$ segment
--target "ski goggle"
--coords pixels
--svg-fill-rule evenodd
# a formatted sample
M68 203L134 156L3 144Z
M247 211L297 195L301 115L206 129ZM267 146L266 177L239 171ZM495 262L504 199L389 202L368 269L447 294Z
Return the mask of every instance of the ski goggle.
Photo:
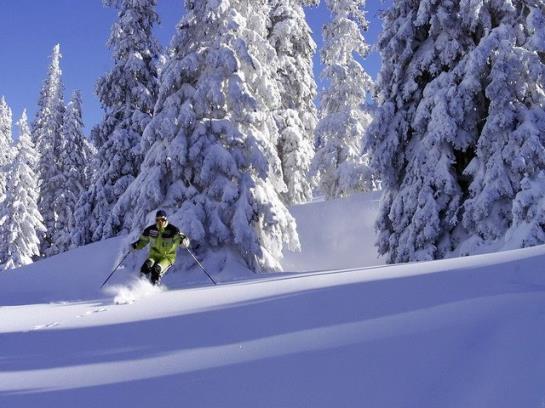
M162 217L160 218L156 218L156 222L166 222L167 220L167 218Z

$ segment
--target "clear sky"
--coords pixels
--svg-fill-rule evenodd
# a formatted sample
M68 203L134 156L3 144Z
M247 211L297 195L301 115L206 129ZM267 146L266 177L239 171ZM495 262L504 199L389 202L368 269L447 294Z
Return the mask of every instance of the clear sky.
M84 122L88 130L102 119L102 110L94 91L97 79L112 68L111 52L105 47L111 26L117 16L114 9L103 6L102 0L0 0L0 95L4 95L14 114L14 122L20 117L23 109L27 108L30 119L34 118L39 92L46 76L52 49L57 42L61 44L63 80L65 85L65 100L68 101L73 91L77 89L82 91ZM168 45L176 25L183 13L183 0L158 0L158 11L162 23L156 28L156 36L164 46ZM384 9L392 0L368 0L367 10L370 23L369 31L366 35L367 41L374 44L381 29L379 10ZM329 15L324 3L316 8L308 8L306 12L316 43L321 46L321 27L328 21ZM374 52L363 62L371 76L376 77L380 63L378 55ZM318 54L315 59L315 74L319 80L320 64Z

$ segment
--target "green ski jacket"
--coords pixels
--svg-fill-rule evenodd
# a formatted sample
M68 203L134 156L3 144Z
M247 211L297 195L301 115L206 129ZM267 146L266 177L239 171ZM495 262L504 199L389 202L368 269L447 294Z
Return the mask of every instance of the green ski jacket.
M158 228L155 224L146 228L137 242L134 247L136 249L141 249L150 243L150 250L148 258L150 258L158 262L164 259L167 259L171 265L175 263L176 257L176 252L182 241L186 236L175 226L171 224L167 224L164 228Z

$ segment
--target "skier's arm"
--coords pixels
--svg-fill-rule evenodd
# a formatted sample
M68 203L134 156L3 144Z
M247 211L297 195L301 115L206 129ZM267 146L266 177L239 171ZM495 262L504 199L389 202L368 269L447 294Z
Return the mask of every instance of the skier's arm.
M139 239L139 240L131 244L132 248L136 250L139 250L143 248L149 243L150 239L148 235L143 234Z

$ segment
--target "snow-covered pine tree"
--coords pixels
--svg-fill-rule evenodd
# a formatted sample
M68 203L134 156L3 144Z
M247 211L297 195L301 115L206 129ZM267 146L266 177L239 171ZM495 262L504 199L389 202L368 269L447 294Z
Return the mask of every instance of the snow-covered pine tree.
M84 178L87 182L83 191L80 196L86 193L89 188L90 187L95 174L95 164L97 160L97 156L98 152L92 140L88 137L84 137L83 142L83 155L86 161L86 165L84 167L85 175L84 173ZM77 209L77 203L76 206Z
M2 206L6 196L6 185L9 166L12 162L14 149L12 135L12 111L6 102L4 96L0 100L0 203ZM6 258L5 252L7 248L7 245L0 244L0 263L4 263ZM4 218L0 218L0 233L1 235L4 231L2 224L5 220ZM7 236L0 236L0 242L7 242Z
M125 223L125 227L141 228L147 217L160 207L168 210L173 221L199 245L202 256L207 250L233 254L253 270L279 270L284 243L294 250L299 246L294 220L283 203L274 183L279 162L276 152L277 133L269 118L271 107L277 106L279 96L270 67L276 55L267 38L268 0L198 0L186 0L187 14L180 23L172 44L171 56L163 71L159 98L155 115L144 134L147 154L140 174L114 208L114 216L130 212L133 220L132 224Z
M3 96L0 99L0 203L4 198L6 189L5 188L6 183L7 167L11 161L12 155L12 147L13 142L12 135L12 111L6 102Z
M93 181L87 192L82 195L77 206L76 217L76 227L73 235L74 245L80 245L115 235L118 231L111 228L111 223L105 228L111 209L137 175L142 161L143 155L140 144L143 130L151 119L158 92L158 64L161 50L158 42L154 39L152 31L154 24L158 23L158 16L155 10L157 0L105 0L105 4L117 7L119 12L108 43L114 54L114 65L113 70L98 81L97 93L106 112L104 120L93 132L93 140L98 150Z
M40 182L40 189L39 208L44 220L46 230L40 238L41 254L49 256L56 251L50 251L55 233L55 224L58 216L54 203L63 186L58 183L59 168L58 164L59 150L61 142L62 121L64 112L62 73L60 66L61 53L59 43L53 49L48 75L42 88L38 105L38 111L32 127L33 142L39 154L39 162L37 170Z
M60 172L58 182L63 188L56 197L55 206L58 215L53 243L49 251L53 254L68 250L71 245L71 233L74 227L74 213L79 196L90 186L90 162L92 158L90 149L83 132L81 92L75 91L71 100L66 108L63 121L62 142L58 159Z
M460 3L447 0L427 0L419 1L395 0L392 7L384 14L384 31L378 41L383 63L377 85L379 107L367 135L367 148L371 154L371 164L381 180L383 192L377 223L379 253L386 254L389 262L427 260L442 257L456 246L453 233L460 220L459 212L467 186L467 178L462 173L472 157L473 148L479 132L479 115L476 110L483 102L471 87L480 86L479 76L465 78L460 67L467 55L475 46L474 34L460 18Z
M39 160L38 154L33 144L25 110L18 124L20 131L19 140L15 157L11 164L7 181L6 198L2 207L2 218L7 219L3 225L1 235L7 239L3 240L6 256L5 269L13 269L31 263L34 256L40 255L38 234L45 231L38 205L39 192L38 179L35 169Z
M367 22L364 10L366 0L325 0L333 19L323 27L324 45L320 55L324 66L322 76L327 82L327 87L320 94L319 122L316 131L317 150L312 165L313 172L318 177L320 190L329 198L347 196L356 191L369 191L375 188L375 181L368 164L369 158L362 151L362 138L372 119L365 97L373 90L373 81L355 57L366 58L369 48L362 33L367 30Z
M537 243L543 235L536 232L541 226L528 218L541 204L541 171L545 165L545 120L543 96L545 29L542 4L531 1L519 0L506 2L429 0L416 3L399 0L386 15L385 30L380 42L384 64L380 75L381 104L377 118L371 128L369 146L373 152L373 164L380 171L385 189L378 222L380 253L387 253L391 262L439 258L446 255L475 253L494 241L501 243L507 234L510 241Z
M505 234L504 248L509 249L519 248L543 244L545 241L545 171L541 171L531 177L526 177L520 182L521 189L514 198L511 212L512 220L511 226Z
M509 229L511 238L517 229L516 240L523 246L545 243L543 216L539 215L543 208L544 177L540 175L545 169L545 3L526 0L515 0L507 2L462 2L461 15L477 36L477 46L468 59L465 72L481 80L475 84L475 92L484 103L478 109L481 128L476 150L476 156L466 170L472 181L469 189L470 195L464 204L463 223L470 237L460 246L460 254L469 254L481 251L480 247L495 241L502 241Z
M278 56L272 67L276 68L275 78L280 88L280 106L274 111L275 119L279 134L277 146L278 154L282 164L283 179L288 191L281 193L285 204L304 203L312 198L313 184L308 172L314 155L314 132L317 120L314 100L316 96L316 85L313 73L312 60L316 47L304 14L303 6L316 6L319 0L269 0L271 8L268 37Z

